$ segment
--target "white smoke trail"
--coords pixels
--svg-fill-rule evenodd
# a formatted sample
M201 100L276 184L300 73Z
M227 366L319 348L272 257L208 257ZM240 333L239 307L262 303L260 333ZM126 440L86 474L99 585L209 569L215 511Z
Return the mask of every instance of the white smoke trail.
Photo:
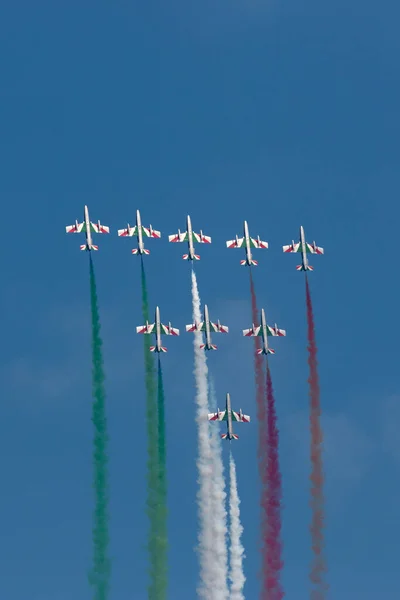
M244 548L241 541L241 537L243 530L240 519L240 501L238 493L235 461L231 452L230 457L230 547L230 575L231 585L230 600L244 600L243 588L246 580L243 568Z
M228 596L227 581L227 569L225 560L225 571L221 568L223 552L217 543L221 536L219 530L221 524L217 524L217 518L214 514L215 500L216 496L214 480L220 469L215 467L209 431L209 423L207 418L208 408L208 371L205 353L200 347L202 340L202 333L194 331L194 342L196 394L198 434L198 443L199 449L197 464L199 475L199 490L197 495L199 509L200 529L199 533L200 577L201 582L198 591L198 595L206 600L227 600ZM201 322L200 299L198 289L196 275L192 269L192 286L193 322Z
M197 414L196 419L198 426L198 455L197 464L199 476L199 488L197 496L199 511L200 526L198 535L200 562L200 586L198 590L198 595L206 600L211 600L215 598L215 587L216 573L213 558L212 505L212 457L209 433L209 425L207 417L208 410L207 379L208 370L204 351L200 349L202 338L201 332L194 331L194 344L195 366L194 371L196 386L196 394ZM197 323L201 321L200 300L195 273L192 269L192 288L193 322Z
M219 429L217 424L211 427L211 449L213 460L212 497L213 508L212 513L213 544L214 552L214 560L217 568L218 580L218 597L222 600L229 598L228 581L228 562L227 539L227 512L225 507L226 499L224 471L222 456L222 449ZM209 379L210 403L213 411L217 406L217 400L213 380L211 376Z

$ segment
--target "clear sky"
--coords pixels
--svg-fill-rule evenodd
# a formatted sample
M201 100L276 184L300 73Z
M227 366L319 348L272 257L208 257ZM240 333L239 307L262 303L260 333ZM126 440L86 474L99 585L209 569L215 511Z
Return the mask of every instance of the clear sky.
M260 264L255 273L257 294L270 322L288 330L286 338L276 340L271 365L278 406L284 495L284 583L288 599L308 599L309 532L306 328L303 274L296 272L297 257L281 253L304 225L307 238L325 248L326 255L310 260L316 269L310 276L316 317L325 435L328 576L332 599L394 600L399 597L400 395L398 372L399 240L399 6L390 0L323 3L310 0L129 1L13 1L0 5L0 189L2 228L1 344L0 495L0 596L7 600L82 600L91 597L86 577L91 558L92 480L91 369L89 318L88 257L79 251L80 236L66 236L65 226L82 217L84 203L89 205L92 218L110 226L113 235L96 237L100 249L95 258L104 341L110 436L112 599L142 600L146 599L146 444L142 338L134 334L141 317L139 258L130 255L131 243L115 234L140 208L144 224L161 230L163 238L149 241L151 255L146 258L151 310L159 303L162 318L182 330L191 320L189 269L180 246L167 243L167 235L183 228L189 212L195 229L212 236L212 245L197 247L202 257L197 269L201 296L213 317L231 328L210 361L221 406L228 390L234 404L253 416L251 424L240 428L240 440L232 446L237 461L246 553L246 598L255 599L259 590L257 436L252 344L240 331L251 324L247 269L240 267L241 250L226 250L225 241L240 233L247 218L251 233L269 241L270 249L255 251ZM198 573L196 554L196 452L192 336L183 332L181 337L166 340L170 352L163 357L167 410L170 558L170 599L194 599Z

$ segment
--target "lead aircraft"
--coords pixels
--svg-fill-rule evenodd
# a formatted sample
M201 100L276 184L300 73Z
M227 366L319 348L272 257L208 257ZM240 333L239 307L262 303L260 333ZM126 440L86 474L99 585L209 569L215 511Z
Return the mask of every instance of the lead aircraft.
M227 433L221 435L222 439L236 440L240 437L237 434L233 433L232 421L244 423L250 422L250 416L243 414L240 408L239 413L232 410L231 407L230 395L228 392L226 395L226 407L225 411L220 411L218 408L216 413L212 413L208 414L208 421L227 421Z
M229 329L227 326L221 325L219 320L215 323L211 322L209 318L208 308L206 304L204 307L204 320L203 322L186 325L186 332L205 332L205 344L202 343L200 346L201 349L210 350L217 350L217 346L212 343L211 338L211 329L215 332L228 333Z
M200 260L200 255L196 254L194 250L194 242L201 243L211 243L211 237L203 234L202 230L200 230L200 234L193 232L191 222L190 216L188 214L187 219L187 231L183 233L178 229L178 233L176 234L169 235L169 242L181 242L188 241L188 248L189 252L181 257L185 260Z
M155 321L153 324L149 324L146 320L146 325L136 327L136 332L140 334L151 334L155 328L156 342L156 346L150 346L150 351L159 353L163 352L167 352L167 348L162 345L161 336L162 334L169 335L179 336L179 329L173 328L170 322L167 326L161 323L160 318L160 313L158 305L155 312Z
M245 260L241 260L240 263L243 267L245 265L252 266L250 265L257 266L259 261L254 260L252 256L251 248L268 248L268 243L264 241L260 240L260 236L257 236L257 239L249 236L248 226L247 221L244 221L244 237L240 238L236 235L236 238L233 240L228 240L226 244L228 248L240 248L245 246L246 258Z
M243 330L243 336L262 336L262 347L257 350L257 354L263 354L267 355L276 353L274 352L276 351L269 347L268 342L268 336L286 336L286 331L278 328L276 324L274 328L266 324L265 312L264 309L261 309L261 325L257 326L253 324L251 328Z
M292 240L292 244L283 246L283 253L302 253L302 264L295 267L299 271L313 271L313 267L308 263L307 253L323 255L324 253L324 249L316 245L315 240L312 244L305 242L305 236L303 226L300 226L300 240L297 244Z
M84 221L80 223L76 220L74 225L66 226L66 233L78 233L85 232L86 236L86 244L80 245L80 249L88 251L94 250L98 251L98 246L93 244L91 234L92 232L99 233L106 233L108 234L110 230L108 226L102 225L99 220L97 224L90 221L88 208L85 204L84 209Z
M150 254L150 251L144 247L143 234L148 237L157 239L161 238L161 232L153 229L151 223L148 228L143 226L141 222L140 210L137 210L136 215L136 225L133 227L131 227L128 222L127 228L118 230L118 236L124 237L128 237L137 236L138 240L138 247L132 250L132 254Z

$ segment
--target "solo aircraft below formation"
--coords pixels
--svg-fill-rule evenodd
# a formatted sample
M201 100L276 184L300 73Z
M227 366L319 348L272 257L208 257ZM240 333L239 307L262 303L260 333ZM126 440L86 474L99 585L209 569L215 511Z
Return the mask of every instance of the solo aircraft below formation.
M118 236L124 237L128 237L137 236L138 240L138 247L132 250L132 254L150 254L150 251L144 247L143 234L148 237L153 238L161 238L161 234L160 231L154 230L151 224L148 228L143 226L141 222L140 210L137 210L136 215L136 225L133 227L131 227L128 222L127 228L118 230Z
M233 432L232 422L233 420L237 422L246 423L250 422L250 416L243 414L241 408L238 413L232 410L231 407L230 395L228 392L226 395L226 407L225 411L220 411L218 408L216 413L212 413L208 414L208 421L227 421L227 433L221 435L221 439L237 440L239 436Z
M266 324L266 321L264 309L261 309L261 326L255 326L253 322L252 328L247 329L243 330L243 336L262 336L262 347L257 350L257 354L273 354L276 352L268 346L268 336L286 336L286 331L278 328L276 324L274 328Z
M257 266L258 261L254 260L252 256L251 248L268 248L268 243L264 241L261 241L259 236L257 236L257 239L250 237L249 234L247 221L244 221L244 237L240 238L236 235L236 238L233 240L228 240L226 244L228 248L240 248L245 246L246 258L245 260L241 260L239 264L244 265L252 266L251 265Z
M160 318L160 313L158 305L155 312L155 321L152 325L147 322L147 320L145 325L136 327L136 332L142 334L152 334L155 328L156 346L150 346L150 351L159 353L163 352L167 352L167 348L162 345L161 336L162 334L169 335L179 336L179 329L173 328L170 322L167 326L161 323Z
M66 226L66 233L78 233L85 232L86 236L86 243L80 246L80 249L88 251L94 250L98 251L98 246L93 244L91 234L91 232L100 233L106 233L108 234L110 230L109 227L101 224L99 220L97 224L90 221L89 216L88 208L85 204L84 209L84 221L80 223L76 220L74 225Z
M217 350L217 346L212 343L211 338L211 329L215 332L228 333L229 329L227 326L221 325L219 320L215 323L211 322L209 318L208 308L206 304L204 307L204 320L203 322L186 325L186 332L205 332L205 344L201 344L200 347L201 349L210 350Z
M203 234L202 230L200 230L200 234L193 232L191 222L190 216L188 214L187 219L187 231L182 234L178 228L178 233L176 234L169 235L169 242L182 242L187 241L189 250L188 254L184 254L182 258L185 260L200 260L200 255L195 254L194 247L194 242L201 243L211 243L211 237Z
M300 226L300 240L297 244L292 240L292 244L283 246L283 252L288 253L302 253L302 264L297 266L296 269L299 271L312 271L313 267L308 264L308 260L307 253L323 255L325 250L321 247L316 246L315 240L312 244L305 242L305 237L304 230L302 226Z

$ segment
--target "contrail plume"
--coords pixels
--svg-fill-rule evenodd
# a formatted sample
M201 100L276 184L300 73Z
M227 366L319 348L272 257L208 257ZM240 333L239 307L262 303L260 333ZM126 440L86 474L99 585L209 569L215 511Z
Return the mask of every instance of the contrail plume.
M254 336L254 346L255 354L254 363L256 390L258 433L258 465L261 484L261 495L260 499L261 517L261 555L262 559L261 576L261 589L260 600L270 600L269 591L269 582L270 576L268 556L268 535L269 535L267 506L268 506L268 465L267 442L267 431L265 397L266 393L263 363L263 355L255 353L261 347L261 340L259 336ZM252 274L250 269L250 289L251 295L252 317L254 325L258 326L258 315L257 302Z
M312 586L311 595L311 600L324 600L328 586L323 579L327 568L324 555L324 535L323 531L325 518L323 486L324 482L322 455L323 434L320 422L321 409L320 402L320 392L317 357L317 350L313 310L308 280L306 276L306 298L308 333L308 348L310 411L311 455L311 500L312 518L310 529L312 540L313 559L310 574L310 578Z
M230 600L245 600L243 590L246 579L243 567L243 559L245 558L244 549L241 539L243 529L240 518L240 501L238 491L236 471L236 465L232 453L230 453L230 462L229 466L230 476L230 493L229 497L230 515L230 579L231 583L230 592Z
M213 473L212 482L212 521L213 543L213 555L214 567L218 580L215 591L215 597L222 600L229 597L228 582L228 562L227 539L227 512L225 507L226 499L224 471L222 456L222 447L220 435L218 427L214 426L211 429L211 453ZM210 404L213 408L217 406L217 401L213 378L209 375L209 382Z
M220 547L221 531L216 527L213 512L217 495L214 477L223 477L218 466L214 462L208 421L207 417L208 409L208 371L205 353L200 347L202 340L202 332L194 332L194 343L196 395L198 435L198 457L197 461L199 490L197 495L200 523L198 540L199 544L198 548L200 559L200 585L198 589L198 595L206 600L227 600L227 589L226 576L219 566L223 561L224 552ZM196 276L192 268L191 278L192 283L193 322L201 322L200 300ZM218 504L222 498L218 497ZM223 495L224 491L220 485Z
M197 461L199 490L197 496L200 526L198 537L198 547L200 562L200 585L198 589L198 595L206 600L215 599L215 573L213 561L212 501L212 478L213 474L211 448L209 433L209 424L207 418L208 409L207 384L207 376L208 372L205 353L199 348L203 338L201 332L195 331L193 340L195 361L194 371L196 386L196 398L197 412L196 419L198 427L198 457ZM201 322L200 300L196 276L193 269L191 274L192 284L193 322Z
M94 472L93 485L95 493L95 505L93 529L93 564L88 578L94 590L94 600L108 600L110 585L111 563L108 555L109 537L109 515L108 511L109 499L107 462L108 464L107 450L108 438L105 406L106 396L104 383L105 379L102 349L102 343L97 291L94 268L91 256L89 264L92 334L92 380L93 390L92 421L94 426L93 457Z
M158 575L159 591L157 598L160 600L165 600L167 596L167 570L168 566L167 561L168 540L167 535L167 488L166 465L166 449L165 400L163 378L160 356L158 358L158 455L159 479L158 486L159 490L158 503L158 567L159 571Z
M158 521L159 497L158 436L158 412L157 399L156 376L153 356L150 352L151 338L147 335L143 335L145 371L146 403L146 421L148 442L147 449L147 489L146 508L150 526L148 539L149 567L150 580L148 590L148 600L159 600L164 597L161 591L166 588L164 579L159 574L164 572L159 562L159 544L158 535L159 525ZM144 322L149 321L149 311L146 279L143 261L141 261L142 312Z
M268 526L267 551L268 569L269 576L268 581L269 598L272 600L282 600L284 594L280 578L282 566L281 517L281 510L282 492L281 477L279 461L279 433L277 425L277 419L274 394L271 376L269 366L267 361L267 376L266 380L267 394L267 428L268 462L267 476L268 492L266 500L267 504Z

